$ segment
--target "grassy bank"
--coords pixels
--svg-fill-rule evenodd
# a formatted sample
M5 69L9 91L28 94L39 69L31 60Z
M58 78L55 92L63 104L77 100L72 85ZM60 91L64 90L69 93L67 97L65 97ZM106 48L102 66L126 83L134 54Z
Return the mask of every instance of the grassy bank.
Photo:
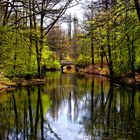
M16 86L16 83L12 81L8 78L7 79L1 71L0 76L0 90L11 88Z
M8 79L10 78L5 77L3 73L1 71L0 76L0 91L12 89L16 87L24 86L35 85L44 84L46 81L46 79L42 79L32 78L28 79L20 77L15 77Z

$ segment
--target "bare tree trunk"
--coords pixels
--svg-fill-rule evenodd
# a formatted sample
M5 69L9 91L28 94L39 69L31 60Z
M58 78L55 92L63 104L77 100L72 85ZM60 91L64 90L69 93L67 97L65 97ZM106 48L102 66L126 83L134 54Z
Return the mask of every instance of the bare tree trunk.
M70 57L72 57L72 37L71 39L72 33L72 19L71 15L68 15L68 21L67 19L68 24L67 22L68 26L68 40L69 38L68 42L69 40L69 45Z
M40 64L41 66L40 61L40 56L39 49L39 45L37 41L35 41L36 54L37 62L37 68L38 76L37 74L38 78L41 78L41 68Z
M138 18L140 22L140 5L138 0L134 0L135 5L138 17Z
M77 59L78 55L78 40L77 36L78 30L78 21L77 17L74 17L73 21L74 23L74 31L73 44L73 58L76 59Z
M6 24L7 17L9 4L8 5L8 1L6 4L4 16L3 21L3 26L7 25Z
M101 57L101 70L103 68L103 64L104 56L104 51L103 53L104 49L103 51L103 46L101 46L101 55L100 53Z
M109 19L108 21L109 18L108 17L110 15L107 15L107 22L106 20L107 30L107 41L108 55L108 65L110 74L110 78L111 82L113 82L114 76L113 64L112 55L110 41L110 33L109 29L110 31L108 23ZM105 8L107 12L108 9L108 0L106 0L105 3Z
M91 36L91 54L92 64L94 67L94 49L93 36L93 30L92 32L93 29L91 27L91 33L92 31Z
M90 26L91 34L91 39L90 37L91 41L91 54L92 64L94 67L94 49L93 36L94 35L93 30L93 26L92 22ZM94 13L94 5L93 7L94 3L93 0L92 0L91 5L91 20L93 20L94 15L93 11Z
M30 65L32 52L32 48L33 44L32 35L33 24L32 17L32 0L29 0L29 12L30 16L29 14L30 26L30 40L29 53L29 63L28 61L29 65L28 63L29 67L28 65L29 68L29 72L30 70Z
M108 64L110 75L111 83L113 81L114 77L113 64L112 55L110 43L110 35L108 27L107 29L107 42L108 54L108 58L109 64ZM107 25L108 26L108 22Z

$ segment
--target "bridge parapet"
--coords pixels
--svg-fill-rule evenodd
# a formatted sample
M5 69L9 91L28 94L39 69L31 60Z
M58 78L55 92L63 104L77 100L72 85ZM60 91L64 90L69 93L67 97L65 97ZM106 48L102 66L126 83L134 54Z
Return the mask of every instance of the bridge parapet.
M61 61L60 63L62 67L66 66L67 65L73 65L75 64L71 61Z

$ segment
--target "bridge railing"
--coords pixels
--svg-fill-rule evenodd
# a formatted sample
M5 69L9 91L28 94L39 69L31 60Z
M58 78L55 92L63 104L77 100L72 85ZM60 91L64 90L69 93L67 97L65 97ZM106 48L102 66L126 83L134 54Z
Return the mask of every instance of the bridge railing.
M75 64L71 61L62 61L60 62L61 66L69 65L73 65Z

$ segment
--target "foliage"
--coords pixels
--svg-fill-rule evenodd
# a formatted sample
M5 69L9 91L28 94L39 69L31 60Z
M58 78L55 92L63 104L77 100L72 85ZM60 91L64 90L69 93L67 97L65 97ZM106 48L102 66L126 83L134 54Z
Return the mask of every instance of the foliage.
M19 76L26 77L26 75L39 76L41 72L47 69L59 69L60 65L59 60L62 60L64 58L69 57L69 61L74 59L77 65L84 66L93 63L93 58L95 63L101 63L101 65L106 64L110 70L110 74L117 73L122 73L128 71L133 71L134 74L136 69L140 67L140 59L139 57L140 49L139 45L140 41L139 35L140 29L140 23L137 17L137 13L135 7L134 1L132 0L128 2L117 0L113 7L107 0L105 4L98 8L98 4L92 2L88 4L87 9L90 13L84 13L88 16L83 24L82 32L78 29L78 19L74 17L75 21L69 21L74 23L74 31L73 36L70 32L68 36L65 31L61 29L59 25L55 22L58 20L55 16L61 17L61 8L58 7L58 13L53 12L47 15L45 12L43 17L40 13L44 10L42 6L46 3L39 3L40 9L34 7L36 3L30 5L27 12L26 6L22 2L21 4L24 8L20 11L24 10L22 14L18 13L19 8L18 6L16 10L18 14L16 16L16 12L12 11L5 11L7 15L1 14L3 20L0 24L0 67L7 75L12 76ZM48 22L47 18L53 20L53 15L56 20ZM36 9L40 15L36 16L34 13ZM23 18L22 15L26 11L27 17ZM4 9L0 8L2 10L6 10L6 6L7 5L3 5ZM53 1L49 4L59 4ZM47 24L42 24L46 19ZM71 4L68 0L66 4ZM11 8L9 5L9 9Z
M139 55L138 54L140 53L139 44L140 39L139 38L140 24L137 17L137 13L135 9L134 1L131 0L130 2L118 1L116 1L115 6L111 6L108 2L107 4L109 8L105 8L104 9L105 5L98 11L94 14L94 18L87 18L89 19L84 22L85 31L84 35L87 39L83 41L83 44L87 41L88 47L85 46L81 47L80 53L81 51L84 55L91 56L90 38L92 37L93 41L94 51L94 58L96 63L102 62L100 61L103 60L103 63L108 65L110 72L112 71L115 75L115 73L119 74L130 70L133 71L139 67L140 67L139 59ZM78 61L79 63L83 63L84 65L89 64L91 60L86 57L84 59L84 57L80 55ZM92 7L96 7L96 3L95 3L90 2L91 6ZM95 5L93 6L92 5L93 3Z
M77 61L77 65L81 66L85 66L91 63L91 61L90 56L80 55Z
M58 60L59 60L59 58L57 54L54 52L48 50L50 49L46 46L47 47L44 47L42 55L42 59L41 64L42 66L46 66L47 69L59 69L60 68L60 64Z
M37 70L36 53L36 49L34 45L32 47L30 51L30 41L28 37L26 35L27 35L29 31L27 30L25 31L21 30L18 32L15 30L9 27L1 27L0 30L1 34L0 35L0 44L1 42L0 49L0 62L1 60L0 66L2 70L6 72L4 73L9 76L15 76L26 77L24 76L29 75L36 76L37 74ZM47 68L60 68L60 64L59 64L57 55L55 53L51 52L47 46L44 46L43 49L42 55L41 66L42 68L45 64ZM31 50L31 55L30 53Z

